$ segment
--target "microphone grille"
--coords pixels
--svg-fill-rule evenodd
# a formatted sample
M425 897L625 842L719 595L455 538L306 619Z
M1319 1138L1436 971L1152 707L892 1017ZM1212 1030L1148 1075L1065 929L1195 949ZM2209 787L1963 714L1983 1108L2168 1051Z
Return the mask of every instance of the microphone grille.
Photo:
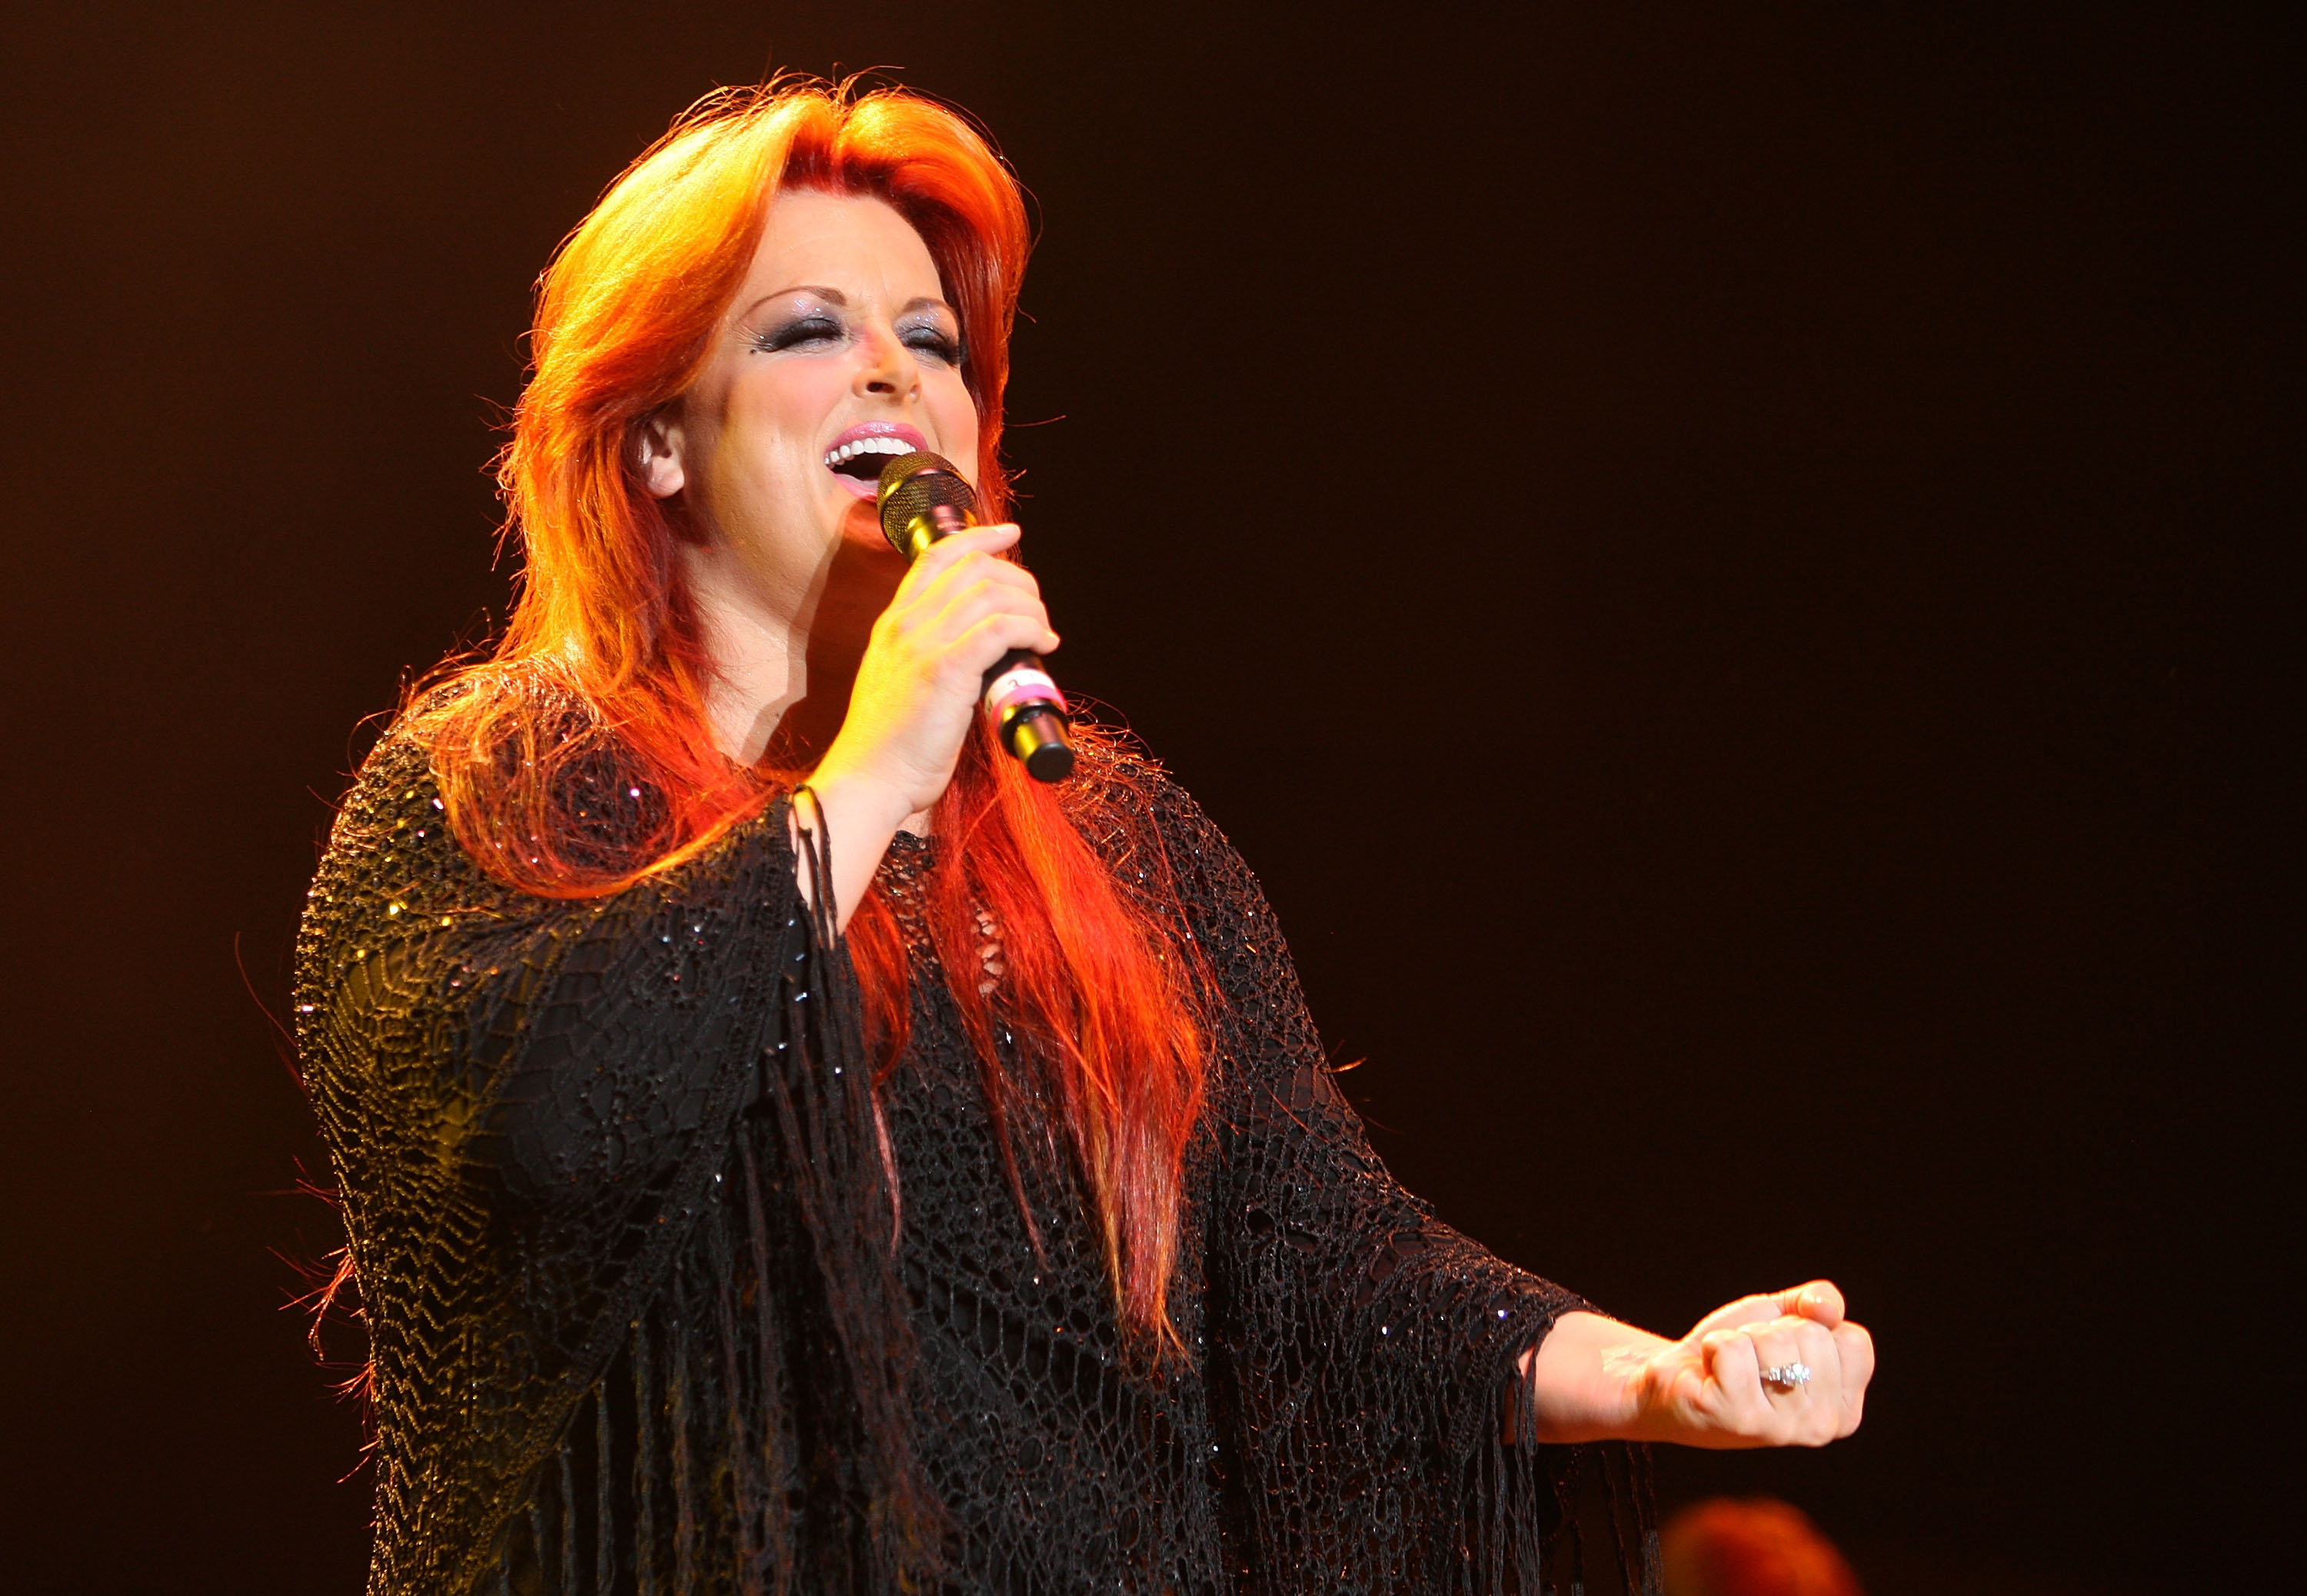
M880 523L886 537L902 553L911 554L905 530L916 516L942 503L973 519L975 495L969 482L949 461L931 451L921 450L891 458L881 471L877 496Z

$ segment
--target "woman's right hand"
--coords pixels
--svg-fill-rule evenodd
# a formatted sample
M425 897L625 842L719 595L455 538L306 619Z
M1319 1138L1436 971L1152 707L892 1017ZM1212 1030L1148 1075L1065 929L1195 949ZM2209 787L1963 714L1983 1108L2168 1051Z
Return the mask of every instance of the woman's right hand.
M999 556L1022 535L1015 524L973 527L939 542L913 563L891 602L873 627L840 731L810 780L832 847L835 897L843 924L870 879L893 834L907 819L929 810L950 782L965 737L972 730L985 672L1013 648L1047 654L1058 647L1033 574Z

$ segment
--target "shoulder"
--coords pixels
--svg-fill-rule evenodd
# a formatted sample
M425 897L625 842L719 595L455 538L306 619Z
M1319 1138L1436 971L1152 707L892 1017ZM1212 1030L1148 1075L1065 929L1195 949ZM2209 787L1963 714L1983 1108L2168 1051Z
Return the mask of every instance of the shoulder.
M1083 739L1076 779L1081 790L1063 796L1078 828L1146 909L1181 926L1206 957L1288 957L1263 887L1243 856L1190 792L1133 738L1094 726Z
M390 726L358 767L340 803L330 832L330 851L347 847L357 849L371 840L379 828L399 829L400 823L430 809L437 815L441 809L439 789L425 745L403 719Z
M1166 767L1129 734L1093 724L1082 727L1076 774L1060 791L1059 800L1077 830L1102 854L1119 865L1154 849L1164 857L1169 872L1220 870L1246 874L1248 869L1218 825Z
M547 898L589 897L613 892L697 851L776 796L725 772L742 790L729 804L702 801L715 777L630 738L617 719L552 670L535 661L478 665L416 696L387 740L407 743L433 784L428 800L445 814L456 839L481 871L510 890Z
M298 944L299 979L307 985L334 983L381 954L393 955L520 928L558 908L479 864L469 841L470 826L459 827L452 770L443 770L443 753L464 746L456 717L462 690L422 696L389 727L362 762L339 803L304 906ZM502 853L520 830L497 823L483 833Z
M402 723L390 728L362 763L339 806L315 883L314 897L321 900L331 886L349 886L390 866L396 853L407 854L437 840L449 840L450 852L455 851L440 792L425 746Z
M306 901L299 943L299 960L304 980L328 979L373 949L397 943L442 914L443 902L467 912L494 896L454 838L425 750L404 726L396 726L370 751L340 804Z

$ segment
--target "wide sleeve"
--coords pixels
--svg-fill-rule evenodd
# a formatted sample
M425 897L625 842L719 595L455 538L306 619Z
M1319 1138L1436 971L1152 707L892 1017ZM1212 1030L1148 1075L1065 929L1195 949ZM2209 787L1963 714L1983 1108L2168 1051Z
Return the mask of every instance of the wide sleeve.
M311 896L298 949L297 1017L306 1082L334 1166L369 1339L378 1481L378 1589L452 1589L622 1334L697 1207L765 1060L783 1040L812 944L779 814L742 824L701 857L608 897L562 901L520 894L483 877L452 839L421 749L393 738L372 756L342 810Z
M1262 1591L1531 1592L1563 1576L1540 1553L1575 1552L1575 1476L1582 1470L1609 1486L1606 1532L1621 1537L1629 1588L1641 1588L1642 1537L1631 1460L1508 1442L1515 1365L1564 1312L1590 1306L1573 1293L1502 1260L1454 1229L1390 1175L1334 1081L1273 911L1244 861L1190 799L1166 783L1155 799L1160 832L1194 949L1214 987L1209 1165L1201 1191L1213 1379L1222 1433L1220 1463L1249 1588Z

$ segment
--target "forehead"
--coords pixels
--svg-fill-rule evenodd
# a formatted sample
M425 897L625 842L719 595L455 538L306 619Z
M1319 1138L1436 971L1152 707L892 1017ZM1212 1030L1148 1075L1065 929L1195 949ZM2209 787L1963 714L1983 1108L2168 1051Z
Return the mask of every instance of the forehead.
M802 189L783 191L771 201L748 277L748 287L759 293L775 293L796 285L828 286L901 303L918 297L938 298L941 291L939 272L922 237L893 207L876 198Z

